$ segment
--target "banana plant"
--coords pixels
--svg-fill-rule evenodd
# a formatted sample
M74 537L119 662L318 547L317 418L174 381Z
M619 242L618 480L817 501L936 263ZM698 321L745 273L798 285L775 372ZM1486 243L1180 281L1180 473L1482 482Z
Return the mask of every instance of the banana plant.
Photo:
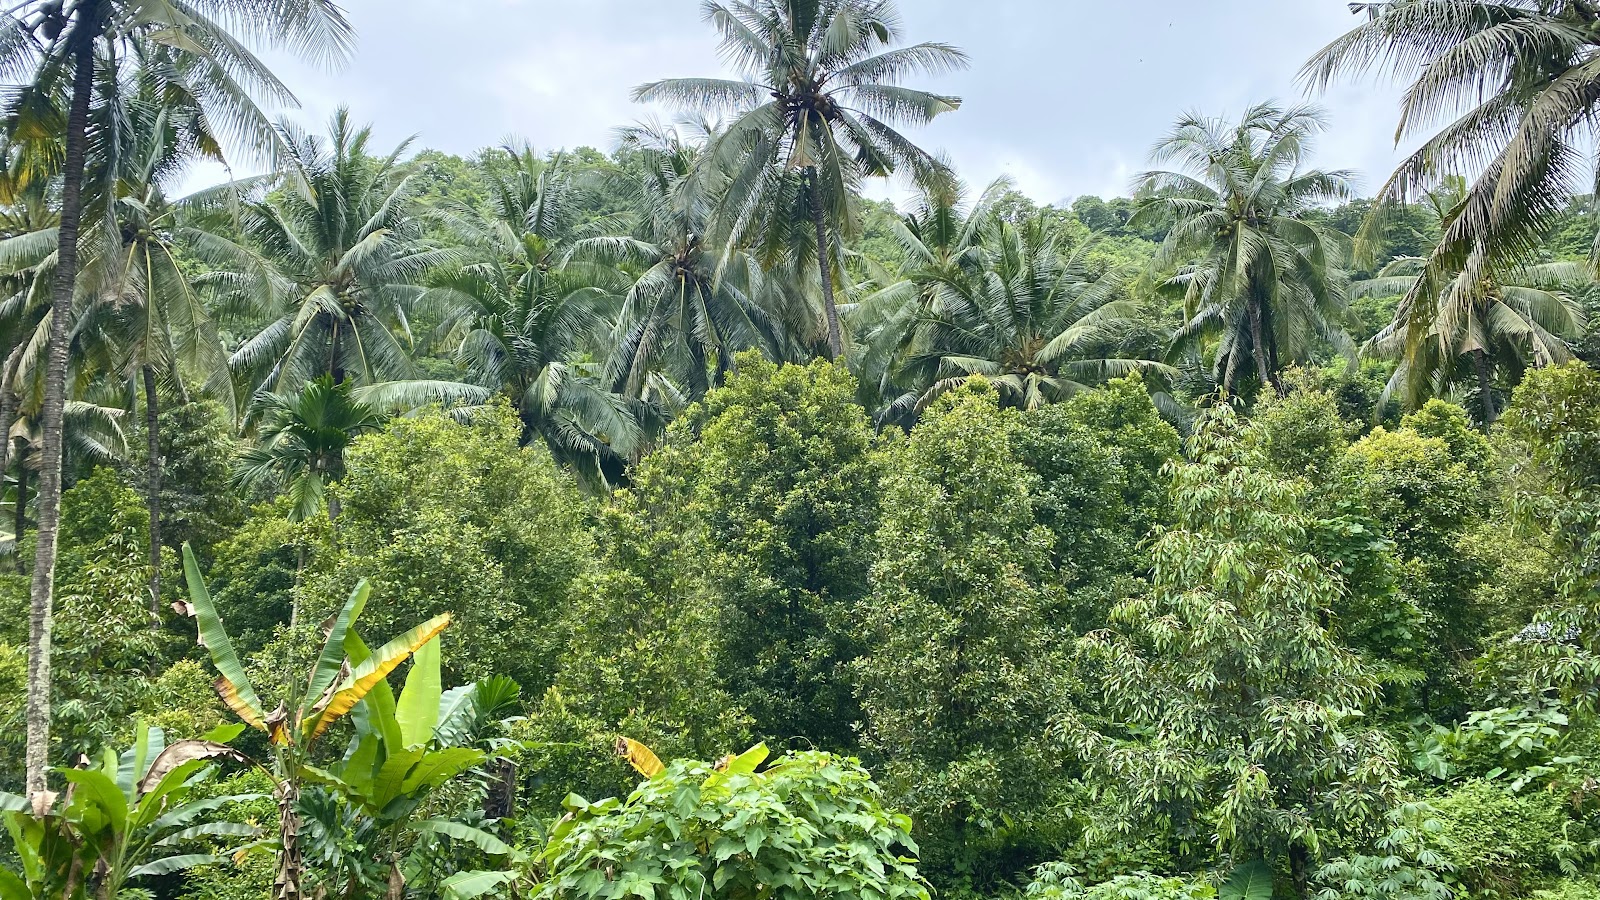
M42 793L31 799L0 793L0 813L11 836L20 871L0 869L0 900L95 900L118 897L129 882L221 862L254 844L258 829L242 823L204 821L207 814L232 803L258 799L260 795L201 797L197 789L216 772L212 760L244 758L226 744L242 731L242 726L225 726L199 739L166 743L162 729L138 725L133 746L120 754L108 748L98 764L58 770L69 787L64 794ZM222 852L193 852L195 841L242 841L244 845Z
M184 564L190 599L178 605L179 612L196 620L200 644L206 648L219 675L214 684L220 697L242 722L267 733L273 756L270 769L276 784L276 798L279 809L278 868L273 887L272 900L299 900L303 899L304 857L300 842L299 800L304 783L322 778L310 762L313 745L334 723L362 707L368 716L389 692L386 675L431 644L437 654L436 638L450 623L449 613L432 618L369 652L353 630L371 591L366 581L359 583L327 628L323 646L304 684L290 684L287 697L268 712L245 672L208 591L191 547L184 545ZM401 777L402 785L412 770L398 771L400 760L382 774ZM377 694L371 703L361 703Z
M363 835L364 856L353 858L339 854L340 876L329 880L346 885L346 894L354 896L364 887L393 895L427 872L431 854L417 852L444 841L465 843L488 855L513 863L524 863L527 857L490 832L450 816L425 814L428 801L444 784L482 765L488 754L473 745L483 719L506 695L506 679L492 679L447 692L442 690L440 645L436 637L418 649L398 700L387 683L377 683L353 712L355 732L343 757L326 768L303 766L304 777L340 802L315 804L320 832L354 832ZM468 897L476 884L503 884L515 875L509 871L456 872L440 882L441 893L454 900ZM372 656L353 629L344 638L347 657L358 666Z

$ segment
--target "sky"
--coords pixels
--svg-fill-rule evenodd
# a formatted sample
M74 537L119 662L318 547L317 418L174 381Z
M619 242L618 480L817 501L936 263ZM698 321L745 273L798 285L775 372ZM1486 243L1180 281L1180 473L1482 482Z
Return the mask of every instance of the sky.
M971 56L971 69L914 84L962 98L962 107L912 134L924 148L945 152L965 180L978 187L1004 174L1040 203L1060 203L1082 194L1119 195L1145 166L1149 149L1183 111L1233 116L1258 100L1314 101L1325 107L1331 126L1315 148L1318 167L1356 170L1367 193L1379 187L1400 156L1392 145L1399 90L1387 84L1353 83L1308 99L1295 77L1310 55L1359 22L1342 0L899 0L907 39L954 42ZM355 58L334 72L274 58L273 62L303 106L287 115L314 128L343 104L358 122L371 123L384 147L414 135L417 145L463 155L515 136L542 150L587 145L609 150L618 127L650 117L671 121L675 114L630 102L630 89L665 77L727 75L716 54L716 36L692 0L345 0L344 6L359 35Z

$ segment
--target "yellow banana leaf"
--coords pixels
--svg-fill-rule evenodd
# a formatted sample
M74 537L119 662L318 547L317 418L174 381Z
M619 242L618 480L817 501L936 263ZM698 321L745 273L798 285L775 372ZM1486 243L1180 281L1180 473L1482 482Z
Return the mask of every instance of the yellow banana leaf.
M311 722L310 741L319 736L339 718L348 712L392 671L446 628L450 624L451 618L448 612L428 621L379 648L371 657L354 668L351 673Z
M616 745L616 753L627 760L634 769L647 778L652 778L664 771L664 765L657 755L646 746L630 738L620 736Z

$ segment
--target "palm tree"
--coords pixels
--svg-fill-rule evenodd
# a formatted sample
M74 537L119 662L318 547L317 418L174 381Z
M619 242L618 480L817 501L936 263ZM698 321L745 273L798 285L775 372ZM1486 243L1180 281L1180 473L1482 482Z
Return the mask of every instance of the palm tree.
M66 399L68 321L75 296L89 122L98 64L114 68L120 50L143 35L157 35L173 49L175 81L186 81L211 118L242 143L260 148L272 143L264 118L248 95L252 91L277 104L291 104L295 98L231 32L323 59L342 57L350 43L350 30L339 8L330 0L26 0L11 7L0 24L0 70L14 76L31 70L36 74L31 87L17 94L18 111L49 111L39 126L54 118L55 98L67 97L61 173L61 206L41 422L44 450L38 496L38 538L31 594L27 718L26 782L29 793L45 791L48 765L50 627L62 467L62 421Z
M1137 191L1143 198L1134 222L1165 219L1173 226L1156 260L1162 269L1182 264L1170 285L1183 289L1186 320L1174 338L1174 350L1193 348L1199 339L1217 340L1215 371L1224 391L1233 395L1240 369L1251 360L1261 385L1284 391L1278 372L1288 359L1308 356L1315 336L1342 348L1348 341L1341 328L1347 302L1342 265L1348 253L1346 237L1304 215L1326 201L1346 199L1354 193L1348 173L1303 169L1313 138L1324 126L1319 113L1312 108L1261 104L1248 109L1238 124L1187 114L1152 152L1156 163L1179 162L1179 171L1151 171L1137 178Z
M780 254L815 258L823 302L829 351L836 358L844 352L834 288L835 239L853 226L852 199L862 178L886 176L903 167L919 178L928 178L941 168L934 158L913 144L896 128L926 122L959 106L959 99L903 87L908 77L964 69L968 58L952 45L931 42L899 47L900 21L893 0L705 0L703 16L721 32L723 56L749 80L673 79L642 85L634 91L635 100L666 102L714 116L731 114L731 124L712 146L711 161L732 175L719 212L730 246L759 233L769 263Z
M76 328L81 340L96 344L107 370L120 373L142 388L146 429L146 502L149 516L150 608L153 623L159 621L161 598L161 479L158 381L166 380L180 396L187 398L182 368L202 378L207 391L232 406L233 395L225 349L215 323L179 265L176 245L184 230L176 220L181 210L205 197L169 200L165 192L197 157L217 158L218 141L197 102L170 86L171 51L161 45L133 44L133 61L124 71L101 72L101 105L93 112L97 123L87 166L86 226L80 240L82 263L78 280L83 312ZM48 258L38 268L49 270Z
M905 386L901 361L920 318L933 310L977 307L985 261L984 241L994 234L993 205L1014 186L1008 178L997 179L970 206L960 181L941 178L923 186L910 213L892 224L894 237L906 259L899 272L871 277L862 298L849 313L853 339L852 356L861 385L863 404L877 411L880 423L914 410L925 386Z
M981 272L965 286L960 278L940 282L926 303L919 298L917 318L906 343L902 378L923 387L915 405L918 410L974 377L984 377L996 386L1005 405L1032 410L1065 399L1088 387L1134 371L1169 372L1163 364L1122 355L1119 350L1136 332L1137 303L1122 296L1126 273L1114 270L1096 276L1087 264L1092 241L1068 249L1049 216L1041 215L1015 224L992 217L984 226Z
M614 479L643 450L644 420L652 418L639 402L609 389L590 358L604 347L614 321L615 296L623 289L623 275L612 267L565 259L579 233L580 188L564 156L546 161L526 146L506 149L500 165L485 168L489 197L485 211L454 205L439 216L466 251L462 260L430 274L428 300L444 309L440 328L472 383L502 391L518 409L527 439L542 438L556 456L594 481Z
M345 109L335 112L327 141L285 123L278 127L287 148L284 171L272 190L242 208L240 223L246 242L237 245L215 234L194 242L195 251L222 268L207 277L225 311L266 323L233 353L233 368L255 375L254 382L269 392L285 392L321 375L372 383L412 376L413 364L401 338L409 339L408 309L423 292L417 281L433 266L452 259L452 253L423 245L420 221L410 209L416 182L401 161L410 143L406 141L382 158L369 155L371 127L354 128Z
M1600 174L1591 161L1588 177L1580 171L1591 158L1593 116L1600 111L1600 9L1583 0L1399 0L1351 5L1367 20L1317 53L1301 73L1311 87L1324 88L1337 78L1373 71L1407 83L1395 142L1429 134L1420 147L1404 160L1381 191L1379 211L1422 194L1450 175L1473 179L1442 219L1443 239L1427 259L1406 297L1406 341L1417 353L1425 342L1460 332L1461 322L1447 322L1435 330L1433 316L1468 307L1488 308L1497 285L1516 282L1520 269L1535 261L1543 238L1564 210L1575 183L1595 184ZM1448 346L1425 351L1448 359L1452 354ZM1474 354L1474 367L1485 372L1489 360Z
M327 497L326 486L344 475L344 452L358 436L380 429L385 419L378 408L357 398L349 381L335 381L330 375L321 375L293 394L259 393L255 400L253 414L263 422L256 445L241 452L235 472L235 484L246 490L268 488L285 493L291 499L290 521L302 521L317 515L326 509L332 519L339 515L337 501Z
M621 144L628 165L610 176L633 206L637 224L632 235L588 238L574 243L571 259L620 266L633 275L626 287L606 374L614 390L639 398L649 385L652 374L662 370L683 387L689 400L699 400L731 370L736 351L757 348L774 357L782 340L764 305L770 284L747 251L720 248L707 239L714 198L724 183L718 172L696 165L703 148L682 138L675 130L645 126L624 130Z
M1585 317L1582 307L1563 289L1593 283L1587 265L1558 261L1506 270L1505 281L1475 289L1459 279L1430 296L1438 307L1421 313L1430 324L1426 340L1414 344L1407 340L1420 296L1413 291L1427 269L1428 259L1404 256L1389 263L1373 279L1351 284L1352 296L1390 297L1404 295L1394 320L1366 343L1364 353L1399 362L1386 388L1383 401L1402 390L1411 408L1448 390L1461 360L1468 360L1475 375L1484 426L1492 425L1499 414L1493 387L1493 372L1510 372L1516 380L1525 368L1565 364L1572 356L1567 341L1582 335Z

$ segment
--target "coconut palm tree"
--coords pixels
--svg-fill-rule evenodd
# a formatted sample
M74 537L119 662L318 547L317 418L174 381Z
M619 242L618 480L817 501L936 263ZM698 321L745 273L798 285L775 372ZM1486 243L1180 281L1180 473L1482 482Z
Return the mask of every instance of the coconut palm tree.
M1372 279L1351 284L1354 297L1403 297L1394 320L1366 343L1364 353L1399 362L1384 393L1383 403L1400 391L1411 408L1447 391L1463 361L1468 362L1476 379L1483 425L1492 425L1498 416L1494 387L1495 373L1508 373L1516 381L1526 368L1563 364L1573 358L1567 341L1581 336L1585 322L1583 307L1565 290L1593 283L1591 271L1582 263L1554 262L1507 269L1504 281L1476 289L1458 279L1437 293L1415 294L1416 283L1427 272L1427 258L1407 257L1393 260ZM1438 307L1423 313L1430 324L1426 340L1412 344L1408 339L1416 305L1424 296L1432 298Z
M220 268L203 280L214 289L224 312L266 323L234 352L231 364L264 390L281 394L319 376L370 383L408 378L415 372L408 349L410 308L423 291L418 281L430 268L453 258L449 251L427 247L422 241L420 220L410 207L417 183L402 162L409 140L382 157L370 156L371 128L353 126L346 109L333 115L326 140L285 123L278 127L287 149L282 177L240 212L243 244L214 235L192 241L193 250Z
M592 358L603 353L613 326L617 295L625 289L626 279L616 268L565 258L580 234L581 189L564 156L544 159L525 146L505 148L501 165L485 168L489 197L486 210L454 204L438 216L466 250L462 259L429 275L427 300L443 310L440 329L472 383L503 392L519 410L527 439L543 438L553 454L596 482L612 480L642 452L647 422L655 418L643 404L612 389Z
M237 38L284 47L319 59L341 58L350 46L351 31L338 6L331 0L26 0L11 7L0 21L0 71L12 78L33 72L32 85L14 96L15 110L42 126L57 118L58 98L66 98L61 161L61 202L41 423L44 450L38 495L38 535L30 617L26 782L29 793L45 790L48 764L50 626L61 484L62 421L66 400L68 322L76 289L89 123L98 66L114 67L122 49L144 36L156 36L173 48L174 80L186 82L219 128L241 144L263 149L274 143L251 93L278 105L292 104L295 98ZM47 126L31 133L52 134Z
M979 375L997 386L1003 404L1029 410L1065 399L1089 387L1135 371L1171 374L1163 364L1126 355L1119 351L1137 331L1137 304L1122 293L1127 273L1115 270L1096 275L1088 264L1092 241L1069 248L1049 217L1040 215L1016 224L991 217L984 226L981 272L973 279L941 280L928 300L918 297L919 314L907 339L901 378L922 388L915 405L919 411L942 394Z
M729 126L711 147L710 161L731 174L719 212L720 226L732 246L758 234L769 264L782 253L816 261L830 353L836 357L845 352L835 296L835 262L840 234L853 228L852 198L863 178L885 176L902 168L923 179L939 171L939 163L896 129L925 122L959 107L959 99L904 87L906 79L964 68L968 58L952 45L931 42L899 47L901 25L893 0L705 0L704 16L722 35L722 56L748 80L670 79L640 86L634 92L635 100L664 102L712 116L730 115Z
M1545 234L1563 212L1576 184L1593 185L1600 177L1590 150L1594 117L1600 110L1600 10L1581 0L1398 0L1351 5L1365 21L1314 55L1301 74L1312 88L1324 88L1338 78L1373 73L1407 83L1396 133L1396 143L1427 135L1420 147L1403 161L1378 195L1389 207L1420 196L1451 175L1472 180L1442 220L1443 235L1407 294L1406 340L1417 353L1426 341L1460 332L1459 321L1435 330L1433 316L1468 306L1488 307L1496 285L1515 282L1522 267L1534 262ZM1425 351L1449 358L1449 347ZM1488 360L1475 356L1475 367L1486 369Z
M1151 154L1157 163L1178 162L1178 171L1151 171L1138 177L1137 191L1143 198L1134 222L1168 221L1172 228L1156 259L1158 268L1178 271L1168 284L1183 290L1186 320L1175 335L1174 350L1194 350L1200 340L1216 341L1215 374L1224 391L1233 395L1240 371L1251 361L1260 384L1283 392L1279 371L1290 359L1306 358L1316 337L1341 347L1349 343L1341 328L1347 302L1342 266L1348 254L1348 239L1332 229L1309 220L1306 214L1324 202L1349 198L1354 193L1348 173L1304 169L1314 136L1324 128L1319 112L1309 107L1282 108L1269 103L1251 107L1237 123L1186 114Z
M122 70L102 70L86 175L86 221L80 238L79 319L74 330L103 368L139 385L128 396L143 395L146 430L146 502L149 514L150 606L153 623L159 619L161 596L161 462L159 446L159 381L166 381L180 397L187 397L183 370L200 379L208 393L232 405L233 395L224 345L215 323L179 263L177 244L185 230L177 220L181 209L206 198L169 199L167 191L198 158L220 159L215 150L220 144L198 103L171 85L172 51L162 45L143 42L130 46L130 57ZM33 263L43 273L53 269L54 254Z
M993 206L1013 185L1008 178L997 179L974 201L970 201L962 184L954 178L939 179L922 186L910 212L892 223L892 233L906 260L898 272L871 277L862 296L849 312L852 340L851 357L860 382L863 404L876 411L880 423L913 413L926 385L908 385L900 379L905 373L901 364L919 320L931 311L978 307L985 261L984 241L994 235Z
M665 372L693 401L701 398L731 370L735 352L758 347L769 356L777 356L782 337L764 305L769 284L755 260L746 252L721 247L707 239L713 202L724 181L719 172L695 165L703 148L682 138L675 130L643 125L623 132L622 149L630 162L624 170L610 173L614 183L633 204L637 224L633 234L590 238L574 243L571 259L620 266L634 275L624 290L614 343L605 371L614 391L639 398L650 385L652 373Z

